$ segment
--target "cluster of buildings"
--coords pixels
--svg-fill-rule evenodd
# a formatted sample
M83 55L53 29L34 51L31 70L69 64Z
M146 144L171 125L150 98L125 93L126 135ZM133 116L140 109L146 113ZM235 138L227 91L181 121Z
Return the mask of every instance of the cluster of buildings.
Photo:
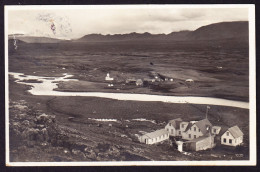
M139 141L146 144L153 144L168 140L171 135L175 140L179 140L176 142L179 151L185 150L188 151L196 151L209 149L215 147L217 142L222 145L235 146L241 145L243 142L243 133L238 126L235 126L228 128L217 126L212 125L210 121L206 118L199 121L183 121L180 117L169 121L165 128L155 131L151 133L147 133L139 137Z

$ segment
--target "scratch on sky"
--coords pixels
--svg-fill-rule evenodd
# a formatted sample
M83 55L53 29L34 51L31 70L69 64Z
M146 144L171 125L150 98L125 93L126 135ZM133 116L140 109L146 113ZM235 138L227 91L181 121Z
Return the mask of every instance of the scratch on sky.
M48 26L54 35L62 36L66 36L67 34L72 32L71 26L69 21L67 17L65 16L61 17L50 13L42 13L37 16L37 20L45 22Z

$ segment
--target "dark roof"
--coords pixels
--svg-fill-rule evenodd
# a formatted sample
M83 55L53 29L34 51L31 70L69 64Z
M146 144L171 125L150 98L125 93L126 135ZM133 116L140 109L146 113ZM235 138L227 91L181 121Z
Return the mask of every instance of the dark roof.
M195 125L200 129L203 134L206 134L208 132L207 127L212 127L212 125L208 119L204 119L202 120L201 120L195 123L194 125Z
M182 121L182 119L181 118L177 118L172 120L169 121L169 123L171 123L171 126L172 124L175 129L180 129L180 124Z
M221 126L221 129L218 135L221 136L228 130L228 127L226 126Z
M185 130L185 132L186 132L192 127L194 123L189 122Z
M156 130L156 131L149 133L147 133L143 136L147 136L149 138L155 138L161 136L165 134L169 134L168 133L165 129L159 129L161 130Z
M228 130L232 135L235 139L236 138L244 135L242 131L241 131L237 125L235 126L234 126L228 129Z

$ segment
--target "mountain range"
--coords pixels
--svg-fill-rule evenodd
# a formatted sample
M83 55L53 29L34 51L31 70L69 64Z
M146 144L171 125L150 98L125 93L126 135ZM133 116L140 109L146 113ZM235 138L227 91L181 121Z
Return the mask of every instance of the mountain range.
M248 41L249 33L248 25L248 21L236 21L234 22L226 22L216 23L204 26L203 26L193 31L184 30L186 31L173 32L169 34L152 34L147 32L143 33L134 33L136 32L125 34L104 35L100 34L89 34L82 37L78 39L70 40L71 41L52 38L44 37L39 37L27 36L19 34L15 34L15 39L28 43L48 43L71 42L103 42L126 41L143 41L147 40L152 41L185 41L208 40L217 40L232 39L244 41ZM13 35L9 35L9 39L13 39Z

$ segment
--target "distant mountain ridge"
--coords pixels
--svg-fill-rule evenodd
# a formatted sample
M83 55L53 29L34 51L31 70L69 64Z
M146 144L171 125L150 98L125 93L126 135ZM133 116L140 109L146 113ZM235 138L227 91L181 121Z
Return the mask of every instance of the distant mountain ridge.
M58 43L64 40L54 38L44 37L31 36L27 36L20 34L15 34L13 35L9 35L8 38L10 40L16 39L26 43Z
M91 34L83 36L83 37L73 41L79 42L94 41L124 41L129 40L127 41L136 40L176 40L174 41L180 40L184 40L186 39L186 35L192 31L181 31L179 32L173 32L169 34L152 34L147 32L143 33L136 33L136 32L125 34L104 35L100 34Z
M103 42L126 41L188 41L211 40L217 40L232 39L244 41L248 41L249 33L248 25L248 21L236 21L234 22L223 22L206 25L199 28L193 31L186 30L177 32L173 32L169 34L152 34L147 32L143 33L136 33L136 32L125 34L104 35L100 34L89 34L82 37L78 39L70 40L64 40L52 38L44 37L38 37L28 36L17 34L16 39L20 40L27 43L46 43L73 42ZM13 39L13 35L9 35L9 39Z
M201 27L193 31L185 31L173 32L169 34L151 34L147 32L143 33L139 33L119 34L112 35L92 34L86 35L74 41L79 42L88 42L111 41L120 41L143 40L161 40L178 41L182 41L207 40L211 40L234 39L241 39L248 40L249 33L248 26L248 21L238 21L234 22L226 22L216 23L204 26Z

